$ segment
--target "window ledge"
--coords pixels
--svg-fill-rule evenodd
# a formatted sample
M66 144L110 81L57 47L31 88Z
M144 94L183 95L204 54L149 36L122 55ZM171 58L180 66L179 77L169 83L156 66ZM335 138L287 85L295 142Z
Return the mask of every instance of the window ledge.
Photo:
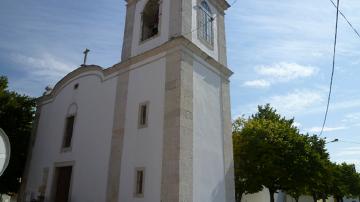
M61 148L61 153L67 153L72 151L72 147L65 147Z
M204 39L202 37L198 36L198 40L209 49L212 51L214 50L214 45L210 43Z
M151 37L144 40L140 39L139 45L143 45L143 44L147 43L147 42L159 37L160 36L160 32L158 32L158 33L152 36Z

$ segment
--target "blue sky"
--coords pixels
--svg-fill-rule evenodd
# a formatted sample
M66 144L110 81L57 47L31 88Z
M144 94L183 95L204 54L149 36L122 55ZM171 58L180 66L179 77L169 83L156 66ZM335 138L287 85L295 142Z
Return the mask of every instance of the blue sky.
M282 115L295 118L296 123L303 132L318 133L322 123L325 109L331 70L334 27L336 10L329 0L304 0L300 1L290 0L239 0L227 11L226 20L227 42L229 66L235 73L231 79L232 111L233 118L243 114L247 116L255 112L258 104L271 103ZM85 0L81 1L65 0L2 0L0 4L0 74L8 76L11 89L33 96L40 96L45 86L54 84L65 75L82 63L82 51L86 48L92 49L87 63L108 67L120 61L125 9L125 0ZM323 136L331 140L338 138L341 142L327 144L333 161L355 163L360 171L360 90L360 67L360 40L341 17L339 23L338 51L333 90L328 120ZM340 8L356 28L360 29L360 2L356 0L341 0Z

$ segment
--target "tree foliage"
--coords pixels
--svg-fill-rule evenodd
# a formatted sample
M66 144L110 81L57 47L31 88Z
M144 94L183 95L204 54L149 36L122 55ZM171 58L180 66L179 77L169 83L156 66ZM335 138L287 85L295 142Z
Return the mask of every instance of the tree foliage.
M263 189L262 184L257 180L253 180L257 178L257 173L251 168L251 164L250 159L243 158L250 155L247 153L252 151L243 148L244 144L246 140L240 133L246 121L243 117L241 117L234 121L233 126L233 136L234 154L235 180L236 202L240 202L243 194L248 194L255 193Z
M269 189L270 199L273 202L275 193L280 190L285 192L290 195L297 201L301 195L311 195L316 202L319 199L326 199L331 194L340 200L345 196L350 196L355 197L360 195L360 178L353 165L344 164L338 165L330 162L325 140L315 135L301 134L297 128L293 125L294 119L287 119L278 114L268 103L267 105L258 107L258 112L246 119L242 116L233 122L233 137L234 153L236 197L237 201L241 201L242 194L254 193L260 191L264 185Z
M277 114L275 110L268 105L258 107L258 112L245 121L240 131L234 133L234 136L239 136L234 143L234 157L237 162L237 165L240 165L236 174L236 185L240 179L246 182L248 187L250 184L257 188L260 185L266 186L269 190L271 201L274 201L274 193L278 190L284 189L287 185L289 169L285 165L289 165L290 156L293 156L292 149L293 145L291 143L295 139L298 132L297 128L293 126L293 119L287 119ZM254 190L248 190L244 193L250 193Z
M345 196L348 197L359 197L360 195L359 183L360 183L359 175L356 171L355 166L356 165L343 163L341 164L332 164L332 168L333 178L331 190L335 199L336 197L337 201L342 201Z
M11 146L11 155L8 167L0 178L0 194L12 194L18 191L25 164L29 138L31 133L31 128L34 112L35 103L34 99L24 95L21 95L15 92L8 90L8 81L6 77L2 76L0 78L0 126L5 132L8 135Z

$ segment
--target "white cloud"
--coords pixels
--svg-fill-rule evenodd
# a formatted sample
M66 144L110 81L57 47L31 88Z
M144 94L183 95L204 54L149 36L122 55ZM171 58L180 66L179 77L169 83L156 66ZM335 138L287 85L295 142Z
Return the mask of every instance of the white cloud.
M41 95L43 89L48 85L52 86L63 77L70 72L78 67L70 62L65 62L55 57L51 54L47 53L42 53L44 54L34 55L11 54L10 57L11 60L18 64L17 68L26 74L22 77L8 78L12 79L10 88L18 92L36 97L37 96Z
M318 91L306 90L296 90L294 91L289 93L285 95L278 95L270 97L266 102L271 104L276 109L280 112L285 114L288 115L294 116L296 112L306 111L306 109L314 105L323 101L323 93Z
M342 150L336 153L335 155L340 157L343 156L360 156L360 147L348 147L350 148L345 148Z
M56 58L52 55L48 53L45 53L39 56L32 56L17 54L12 55L11 57L13 61L21 65L26 72L31 75L46 77L57 78L61 77L73 70L76 66L76 65L65 62L60 60Z
M299 128L303 125L302 124L298 122L294 122L293 125L294 126L298 128Z
M255 87L260 88L269 87L271 85L269 81L261 79L257 80L247 81L244 83L244 86Z
M341 121L345 123L353 123L358 124L360 121L360 112L355 112L357 113L352 113L346 114L342 120Z
M305 114L309 112L313 112L315 108L316 110L321 106L323 110L323 102L326 95L324 91L320 90L301 89L301 90L298 89L285 94L276 95L261 99L242 107L238 106L239 107L234 107L233 111L237 113L234 114L244 114L247 116L256 112L258 105L263 105L269 103L273 107L281 114L289 118L291 118L300 114Z
M324 130L322 131L327 132L331 132L340 130L344 130L348 128L349 127L342 126L338 126L340 127L324 127ZM322 127L313 127L306 130L307 131L313 133L317 133L321 132Z
M277 81L288 81L300 78L308 77L313 75L317 72L317 68L316 68L312 66L305 66L294 63L281 62L270 66L262 66L256 67L256 72L261 75L264 76L269 77L269 78L274 80L274 82Z
M305 66L294 63L281 62L273 65L266 66L266 65L259 66L255 68L256 73L264 78L261 79L246 81L243 86L256 87L261 88L268 87L273 84L275 83L282 82L286 82L300 78L304 78L309 77L317 73L319 69L312 66Z
M358 98L354 98L349 96L349 97L346 98L346 100L336 101L338 102L332 102L330 106L329 110L333 112L342 111L350 109L358 109L360 106L360 99ZM306 112L309 113L322 113L325 111L325 107L327 106L318 106L311 108ZM340 121L344 122L349 121L348 123L350 123L349 116L347 119L346 117ZM352 120L353 122L355 121L353 120Z

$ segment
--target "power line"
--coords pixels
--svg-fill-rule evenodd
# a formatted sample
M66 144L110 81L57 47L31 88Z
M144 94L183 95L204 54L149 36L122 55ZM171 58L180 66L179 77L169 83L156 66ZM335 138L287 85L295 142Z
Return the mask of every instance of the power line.
M360 38L360 35L358 31L357 30L347 18L340 9L339 12L344 19L345 19L348 24L359 38ZM329 0L333 5L335 8L337 7L333 0Z
M329 92L327 101L327 105L321 131L319 136L321 136L323 132L326 122L329 108L331 96L332 90L333 80L335 67L336 51L337 38L338 26L339 7L339 0L337 0L337 9L336 18L335 31L334 44L333 53L332 70L330 82L329 88Z

